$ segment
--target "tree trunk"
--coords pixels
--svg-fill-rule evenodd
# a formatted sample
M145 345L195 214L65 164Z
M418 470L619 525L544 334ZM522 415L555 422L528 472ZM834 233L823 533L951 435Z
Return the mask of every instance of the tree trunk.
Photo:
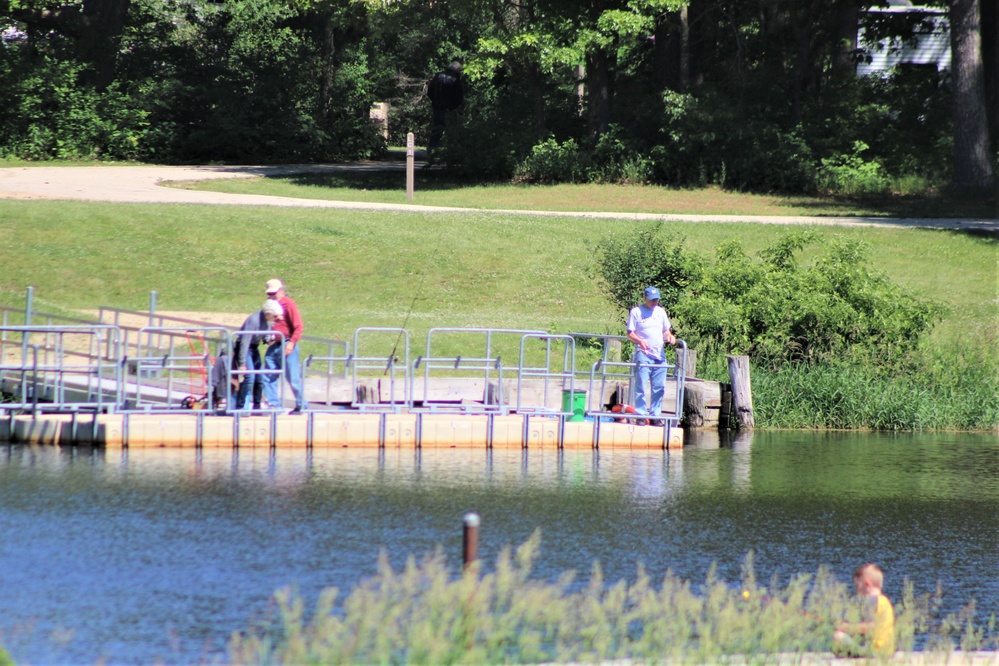
M130 5L130 0L85 0L83 4L83 13L88 28L81 41L84 57L94 64L95 72L95 85L98 90L104 90L114 81L116 73L117 57L125 21Z
M857 36L859 21L859 9L856 1L850 0L841 4L836 14L837 18L836 29L837 42L834 48L833 67L834 74L842 78L855 76L857 43Z
M612 98L611 81L611 56L605 49L597 49L587 55L586 74L587 72L588 114L587 120L590 137L597 138L607 131L610 122Z
M316 32L320 42L320 64L319 93L315 116L316 123L324 129L328 128L331 122L333 103L331 96L335 74L335 25L330 11L316 12L314 19Z
M993 146L993 154L999 151L999 2L986 2L981 5L981 29L985 83L985 92L989 121L989 131Z
M539 140L544 139L547 133L546 122L546 110L544 96L544 83L539 63L535 61L527 64L527 73L531 95L534 124L536 135Z
M689 46L689 19L688 8L685 4L677 13L666 12L658 16L655 23L653 67L655 83L659 89L685 93L689 86L690 51Z
M951 0L950 15L954 100L953 113L954 129L953 186L959 190L977 193L990 194L994 183L994 175L991 162L985 94L985 84L981 42L981 14L979 0Z

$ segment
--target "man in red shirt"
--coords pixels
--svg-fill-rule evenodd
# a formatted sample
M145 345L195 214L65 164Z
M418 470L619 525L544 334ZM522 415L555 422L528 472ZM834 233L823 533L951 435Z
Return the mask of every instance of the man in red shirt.
M266 284L267 297L278 302L283 311L283 316L276 319L272 327L272 331L284 335L283 342L276 340L269 345L265 353L264 361L267 369L277 370L283 367L297 404L291 413L299 413L306 408L303 389L302 372L298 349L298 343L302 336L304 327L300 313L294 300L287 296L284 283L278 279L269 279ZM273 407L281 406L281 397L278 387L279 373L264 374L264 387L268 403Z

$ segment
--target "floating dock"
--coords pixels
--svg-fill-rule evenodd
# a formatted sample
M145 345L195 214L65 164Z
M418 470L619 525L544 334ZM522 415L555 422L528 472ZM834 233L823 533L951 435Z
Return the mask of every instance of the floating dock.
M302 413L288 413L294 401L283 369L232 368L229 361L238 345L253 344L255 334L222 325L156 313L155 291L151 295L149 312L102 307L93 321L34 312L30 286L23 311L0 307L0 390L6 402L0 403L0 441L50 445L116 447L330 447L664 449L683 446L682 416L687 354L686 344L679 340L671 359L648 365L664 376L665 390L662 414L650 418L632 411L636 363L620 360L624 336L585 333L553 334L535 330L484 328L431 328L420 353L416 356L405 328L361 327L349 341L304 336L300 341L302 399L309 405ZM254 376L275 383L275 403L261 410L233 409L235 385ZM215 410L184 408L207 401L215 393Z
M0 419L0 441L48 445L78 445L110 448L183 447L257 447L302 448L307 447L408 448L646 449L682 448L684 431L679 427L647 426L601 420L573 421L556 417L512 414L480 414L313 412L259 416L218 415L202 411L151 413L11 415Z

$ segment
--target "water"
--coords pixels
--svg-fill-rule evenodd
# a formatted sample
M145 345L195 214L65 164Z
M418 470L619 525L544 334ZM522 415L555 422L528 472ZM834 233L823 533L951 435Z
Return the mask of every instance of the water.
M607 580L633 579L640 560L656 581L669 569L694 582L703 581L713 561L724 579L736 582L744 555L752 548L759 580L779 579L827 565L846 583L855 565L874 560L886 570L886 594L898 600L904 576L922 593L944 584L946 610L956 610L974 597L981 613L999 612L999 443L994 436L958 434L896 437L865 434L762 433L720 447L708 438L675 452L581 451L385 450L336 449L296 450L137 450L126 453L0 445L0 641L16 660L28 663L174 663L224 659L227 637L268 612L271 595L277 588L293 583L311 604L325 585L348 590L373 571L381 548L395 566L442 545L456 571L460 562L462 514L473 509L482 515L480 554L488 563L505 544L519 544L540 527L543 544L535 575L550 580L573 568L584 585L594 560L600 560Z

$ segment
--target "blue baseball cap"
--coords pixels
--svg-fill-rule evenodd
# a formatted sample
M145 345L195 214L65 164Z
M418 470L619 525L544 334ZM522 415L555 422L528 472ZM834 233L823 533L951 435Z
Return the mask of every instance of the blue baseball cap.
M645 298L649 300L653 300L660 299L660 293L658 289L653 286L648 286L644 291Z

